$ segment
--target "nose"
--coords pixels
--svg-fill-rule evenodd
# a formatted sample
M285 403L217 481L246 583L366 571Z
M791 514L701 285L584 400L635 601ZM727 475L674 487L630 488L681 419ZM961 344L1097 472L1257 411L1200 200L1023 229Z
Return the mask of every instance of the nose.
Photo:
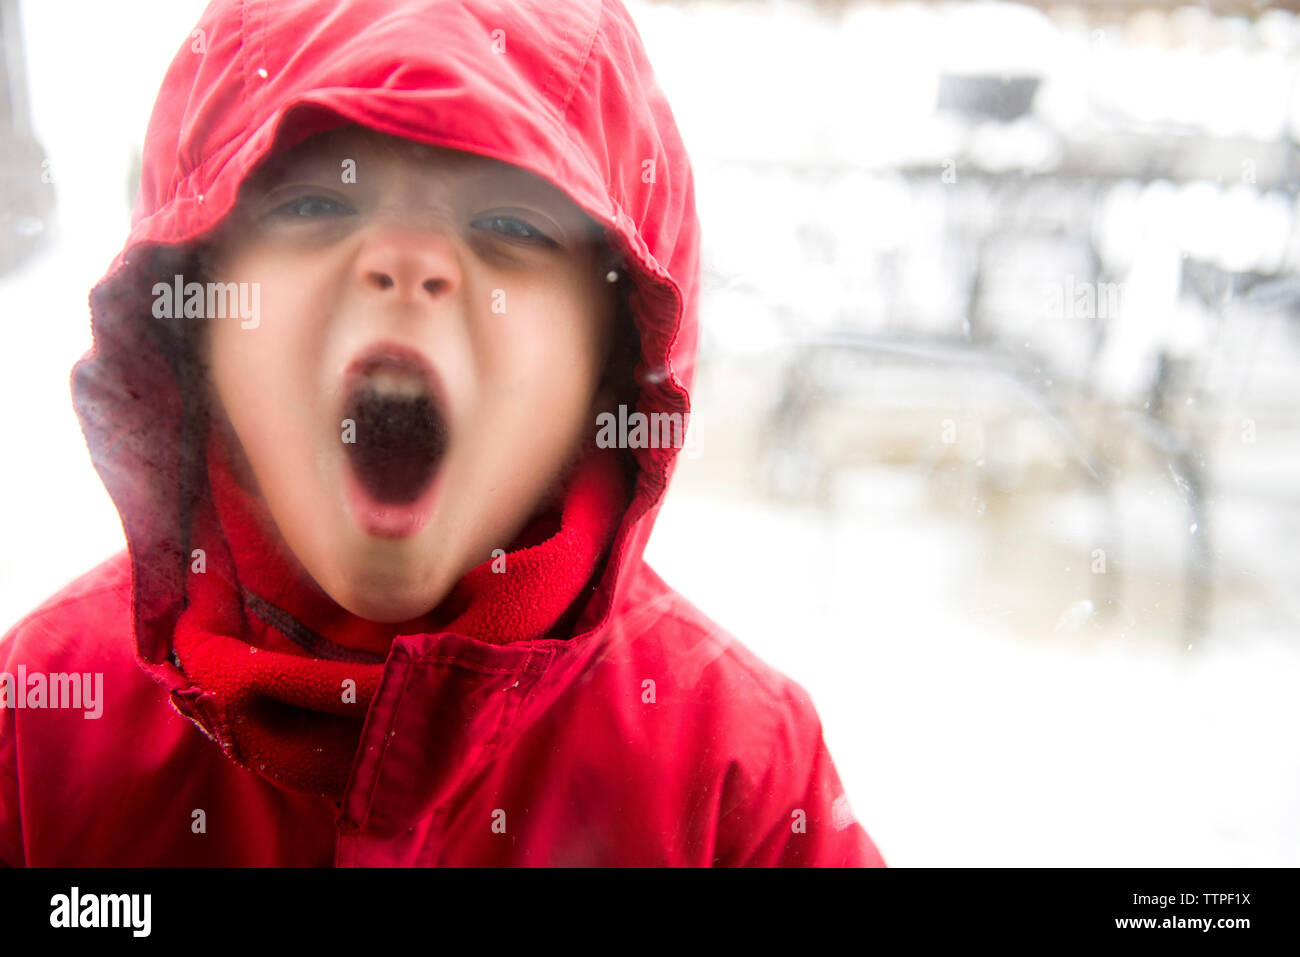
M357 277L364 289L401 301L429 301L445 295L460 283L460 269L453 245L441 232L429 229L418 229L390 224L378 227L368 236L356 262Z

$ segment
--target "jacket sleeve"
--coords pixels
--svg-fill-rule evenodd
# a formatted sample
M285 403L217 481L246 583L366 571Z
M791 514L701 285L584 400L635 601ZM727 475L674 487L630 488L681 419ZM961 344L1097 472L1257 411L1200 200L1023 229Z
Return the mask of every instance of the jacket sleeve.
M770 759L754 778L746 796L720 821L717 865L752 867L886 867L884 859L863 827L855 820L846 794L823 737L821 722L802 688L796 687L790 710L781 718Z
M21 844L18 822L16 818L16 802L17 788L16 783L6 768L0 767L0 868L8 868L18 866L22 859L20 853Z
M10 769L0 760L0 868L19 866L22 861L22 852L21 832L17 809L18 789L17 782ZM0 744L1 751L4 744Z
M6 708L0 708L0 867L18 867L23 863L21 829L18 807L19 791L16 775L16 739L13 712ZM0 672L12 673L11 653L16 642L17 625L0 639Z

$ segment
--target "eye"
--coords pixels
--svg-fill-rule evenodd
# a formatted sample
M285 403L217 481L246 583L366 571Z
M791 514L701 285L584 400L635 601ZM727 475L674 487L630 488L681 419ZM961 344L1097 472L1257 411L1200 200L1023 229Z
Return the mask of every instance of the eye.
M341 202L325 196L309 194L297 197L273 209L268 215L291 219L314 219L323 217L352 215L355 211L349 206Z
M486 228L510 237L553 247L559 245L548 236L529 223L511 216L490 216L475 221L470 225L478 227L487 224ZM503 223L505 228L500 228Z

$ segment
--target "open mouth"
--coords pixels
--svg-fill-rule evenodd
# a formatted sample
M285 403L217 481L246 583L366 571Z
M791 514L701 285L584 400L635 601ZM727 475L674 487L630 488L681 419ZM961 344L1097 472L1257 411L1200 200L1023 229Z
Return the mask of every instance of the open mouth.
M449 443L449 427L431 371L421 356L392 348L373 350L349 368L343 417L355 423L354 441L345 443L346 457L360 487L374 505L399 506L414 504L431 484Z

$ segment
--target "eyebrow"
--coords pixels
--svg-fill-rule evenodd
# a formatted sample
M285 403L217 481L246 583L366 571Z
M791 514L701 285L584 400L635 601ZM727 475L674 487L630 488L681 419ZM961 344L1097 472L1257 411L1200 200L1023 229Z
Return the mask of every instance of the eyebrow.
M439 165L457 193L467 193L482 186L486 180L496 180L495 186L517 192L519 199L539 203L548 212L559 218L561 227L574 234L571 238L592 240L604 237L601 227L562 190L534 173L516 165L465 151L448 150L438 156ZM245 183L261 191L291 177L298 176L309 179L337 177L343 161L349 151L341 148L312 149L304 143L273 155ZM401 140L395 145L379 139L385 150L405 161L420 162L420 151L440 149L417 141Z
M288 178L293 175L308 177L334 175L345 156L333 157L314 151L292 149L272 155L248 178L248 182L261 186Z

